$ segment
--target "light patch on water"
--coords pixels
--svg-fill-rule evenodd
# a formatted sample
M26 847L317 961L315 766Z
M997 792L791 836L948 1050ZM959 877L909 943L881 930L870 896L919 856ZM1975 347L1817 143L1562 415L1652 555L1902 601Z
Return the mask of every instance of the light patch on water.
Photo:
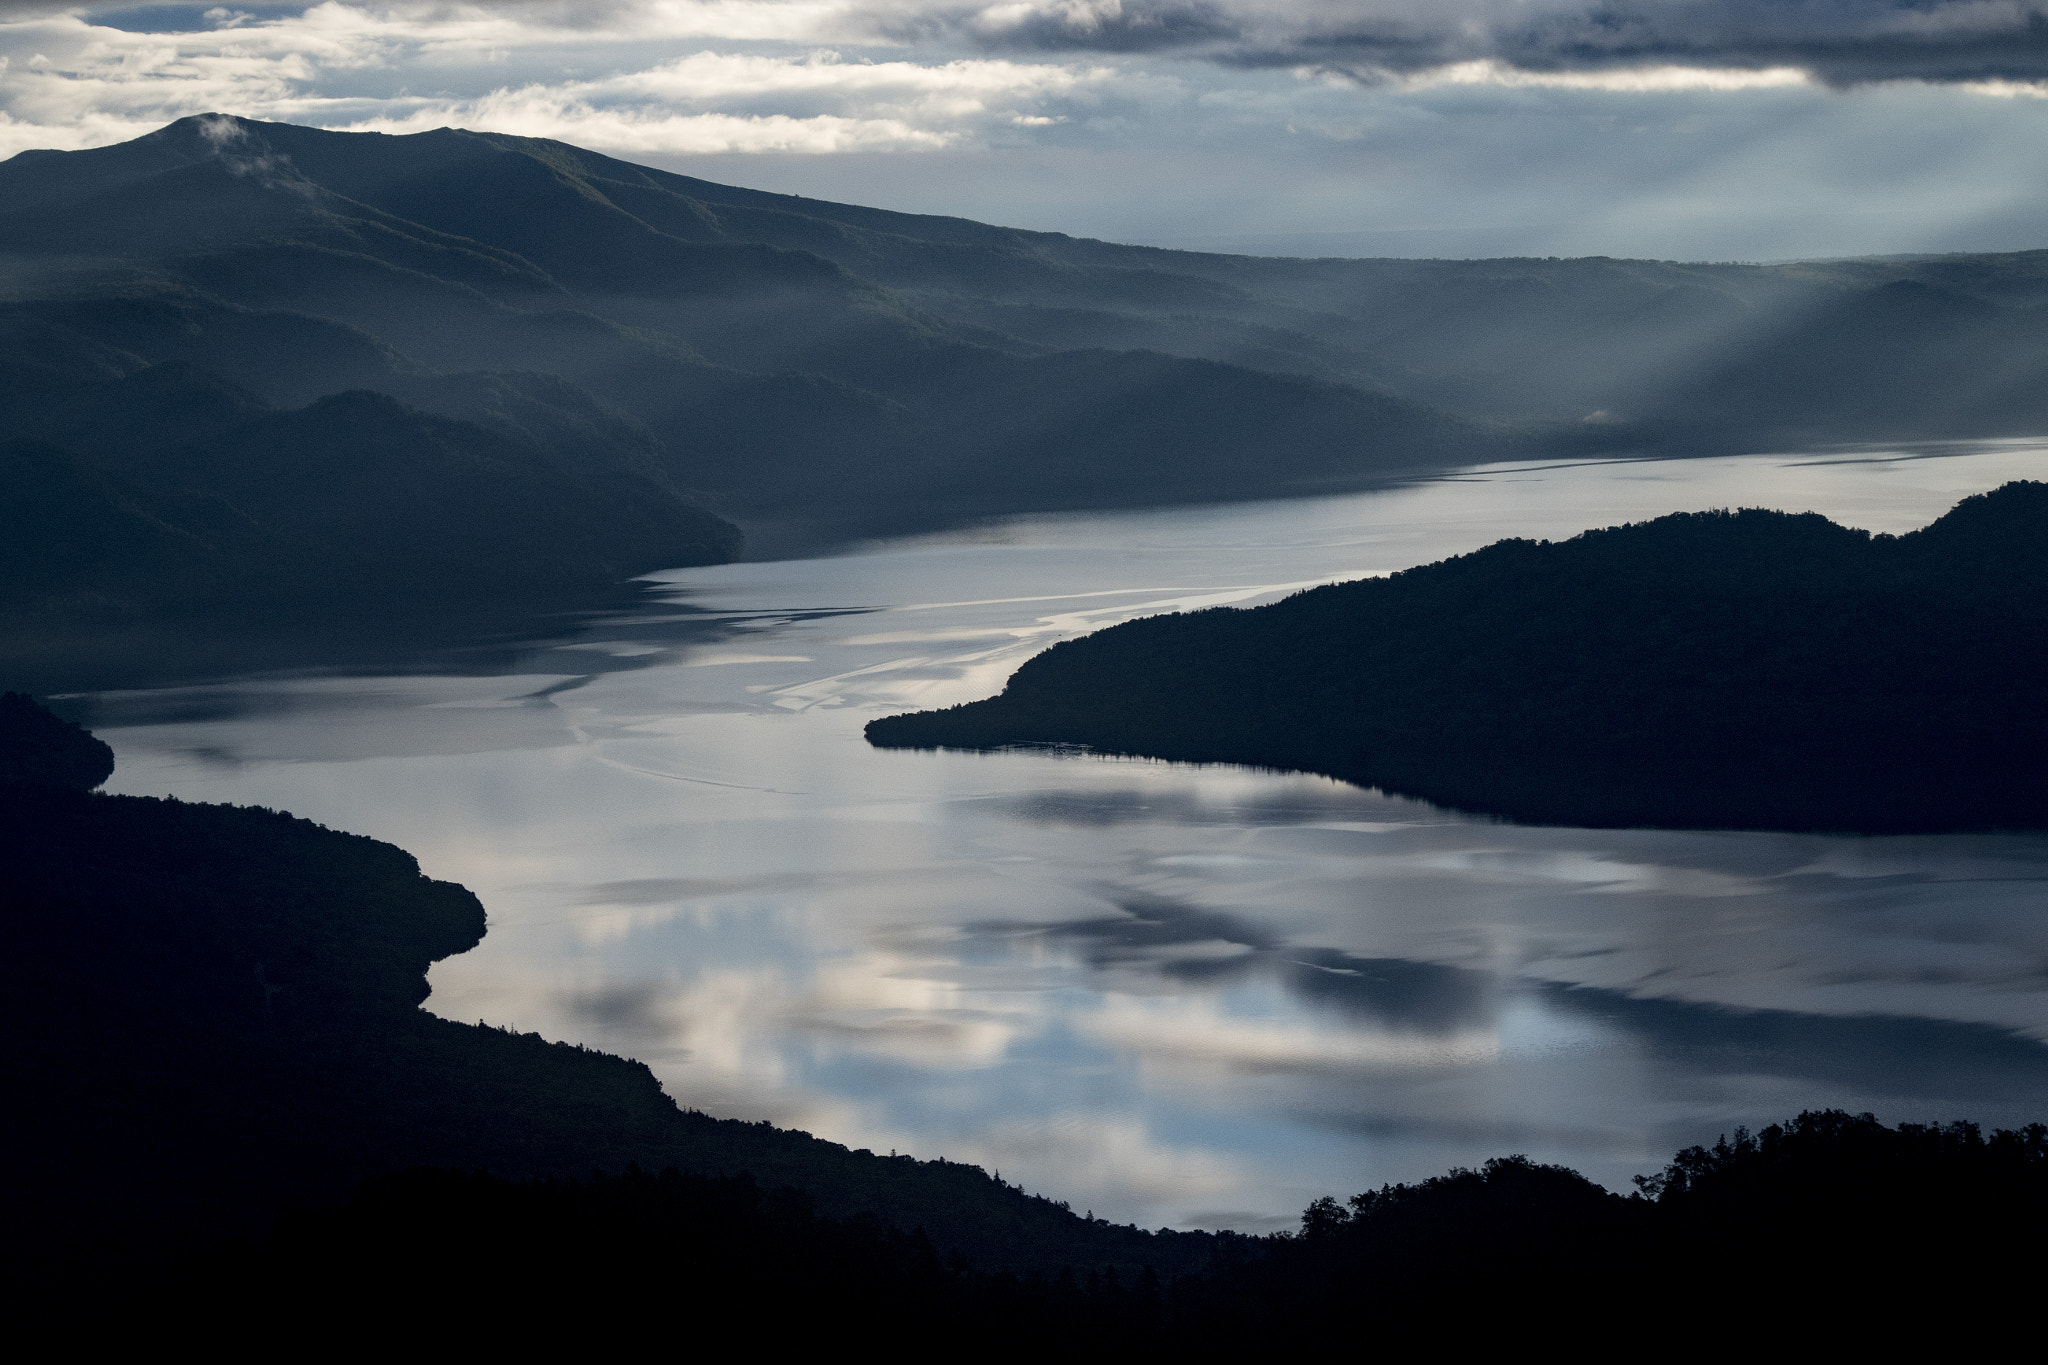
M266 674L82 699L120 759L112 790L267 805L397 843L484 898L492 928L481 947L435 966L430 1008L640 1057L681 1104L801 1126L849 1145L974 1161L1085 1211L1153 1225L1288 1227L1306 1202L1516 1151L1575 1166L1619 1189L1683 1145L1827 1104L1919 1121L1965 1114L1996 1125L2048 1114L2048 837L1894 839L1529 828L1476 820L1317 777L1111 758L1046 747L985 755L871 750L860 730L875 715L986 697L1038 649L1140 614L1267 602L1304 586L1399 570L1513 535L1549 538L1678 510L1762 504L1882 530L1912 530L1966 495L2048 470L2048 446L2014 440L1911 450L1481 469L1381 493L1280 503L1016 519L992 530L872 545L840 558L680 570L653 576L674 604L535 641L494 673L420 667L383 676Z

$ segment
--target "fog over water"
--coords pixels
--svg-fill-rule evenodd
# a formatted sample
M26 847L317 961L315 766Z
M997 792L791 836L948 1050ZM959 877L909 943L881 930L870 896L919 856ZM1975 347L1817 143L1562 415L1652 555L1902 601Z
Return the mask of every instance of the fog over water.
M1056 640L1145 613L1267 601L1303 585L1409 567L1512 535L1551 537L1671 511L1742 505L1808 510L1886 532L1921 526L1965 495L2048 471L2048 441L1928 449L1484 470L1379 494L1150 513L1033 518L813 560L740 564L661 575L663 607L591 621L502 654L426 659L378 674L276 674L82 699L121 761L110 790L273 806L398 843L482 896L492 920L484 945L434 969L431 1008L642 1058L682 1104L800 1127L854 1146L966 1160L1116 1221L1261 1229L1289 1225L1308 1200L1520 1150L1621 1187L1680 1145L1817 1106L2008 1124L2048 1117L2048 837L1861 838L1515 828L1314 778L1042 752L981 755L872 751L859 732L874 715L989 695L1019 662Z

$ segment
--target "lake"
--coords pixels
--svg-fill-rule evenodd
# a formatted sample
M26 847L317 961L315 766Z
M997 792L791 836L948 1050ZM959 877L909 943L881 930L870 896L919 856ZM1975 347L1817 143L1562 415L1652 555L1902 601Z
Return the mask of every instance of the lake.
M1290 1228L1307 1202L1519 1151L1622 1188L1681 1146L1818 1107L2009 1125L2048 1117L2048 836L1870 838L1517 827L1311 777L1036 751L981 755L871 750L860 733L872 716L988 696L1018 663L1054 641L1147 613L1269 601L1303 586L1409 567L1512 535L1550 537L1673 511L1735 505L1811 510L1878 531L1911 530L1971 493L2048 471L2048 442L2012 441L1814 455L1490 467L1374 494L1152 512L1031 517L813 558L662 573L645 609L577 619L509 648L424 655L398 666L256 674L76 699L121 763L109 790L272 806L403 845L433 874L473 887L491 912L484 944L433 969L430 1009L641 1058L679 1102L723 1116L770 1119L858 1147L975 1162L1095 1215L1152 1226Z

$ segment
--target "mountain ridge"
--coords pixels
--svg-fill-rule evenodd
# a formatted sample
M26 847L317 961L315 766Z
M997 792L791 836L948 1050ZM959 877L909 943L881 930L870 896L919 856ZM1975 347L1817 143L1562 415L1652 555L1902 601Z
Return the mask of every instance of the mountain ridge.
M2004 436L2048 429L2048 253L1749 266L1610 260L1425 261L1258 258L1132 246L724 186L545 140L452 129L399 136L340 132L202 114L110 148L19 154L0 166L0 440L56 442L149 501L153 462L243 428L283 431L267 418L360 390L475 428L508 469L539 449L562 477L604 494L622 526L651 498L677 527L709 513L745 527L769 555L1016 512L1272 497L1375 487L1491 460L1564 454L1696 454L1825 441ZM584 568L542 585L516 559L571 564L576 529L537 523L469 584L414 577L420 594L581 590ZM731 533L705 534L606 563L622 577L738 554ZM406 582L403 556L361 579L363 601Z
M1010 408L1056 406L1025 363L1046 349L966 322L956 326L820 250L819 215L788 215L789 200L671 175L550 142L447 130L395 138L196 116L112 149L19 156L0 166L0 248L55 260L52 243L119 251L126 270L227 306L315 317L382 340L399 357L438 372L533 370L561 375L651 427L668 450L676 481L745 516L815 513L803 487L733 475L722 489L702 475L688 429L695 407L764 377L816 374L906 405L914 430L856 424L845 435L874 455L876 488L864 501L902 521L922 490L889 482L888 469L907 450L935 451L959 472L950 501L983 513L1016 510L1005 480L1018 452L995 448L951 412L963 364L977 388ZM1288 376L1249 370L1236 381L1284 421L1333 421L1349 435L1341 469L1322 453L1281 474L1376 476L1439 463L1447 434L1462 442L1461 456L1493 449L1482 430L1393 396L1349 406ZM1045 260L1018 256L1014 231L831 205L832 236L861 262L1006 248L1008 267L1044 274ZM1088 463L1110 472L1076 487L1069 504L1185 499L1173 461L1122 460L1098 443ZM1254 465L1226 477L1242 453L1196 442L1185 461L1201 469L1200 496L1221 482L1246 496L1273 490L1276 480ZM239 226L161 212L165 193L181 206L193 185L239 214ZM601 363L535 327L614 330ZM771 458L809 439L797 413L792 432L757 431L752 448ZM1142 413L1166 401L1143 390L1150 363L1139 365L1119 404ZM948 243L917 242L872 228L939 224ZM18 304L49 304L54 291L15 290ZM350 375L349 386L389 387L391 379ZM718 221L718 213L750 215L744 232ZM1066 443L1090 441L1085 425L1060 433ZM1102 280L1088 275L1076 289L1098 296Z

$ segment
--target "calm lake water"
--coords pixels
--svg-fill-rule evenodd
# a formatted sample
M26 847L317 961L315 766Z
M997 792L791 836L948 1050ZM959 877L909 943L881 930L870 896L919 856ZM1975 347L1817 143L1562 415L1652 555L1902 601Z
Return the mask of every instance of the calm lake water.
M467 883L491 911L484 945L434 969L431 1008L642 1058L682 1104L804 1128L853 1146L973 1161L1095 1214L1152 1225L1281 1228L1310 1200L1515 1152L1572 1165L1619 1189L1679 1146L1818 1106L2005 1124L2048 1118L2048 837L1853 838L1517 827L1457 816L1320 779L1033 751L984 756L873 751L859 733L873 715L982 697L1046 644L1140 614L1264 601L1313 583L1399 569L1514 535L1551 537L1676 510L1745 505L1819 511L1854 525L1899 532L1925 523L1962 496L2048 471L2048 442L2008 442L1923 450L1545 467L1501 466L1386 493L1153 513L1041 517L815 560L741 564L660 575L666 607L584 622L518 649L377 672L268 674L81 699L121 762L111 790L274 806L405 846L432 875Z

